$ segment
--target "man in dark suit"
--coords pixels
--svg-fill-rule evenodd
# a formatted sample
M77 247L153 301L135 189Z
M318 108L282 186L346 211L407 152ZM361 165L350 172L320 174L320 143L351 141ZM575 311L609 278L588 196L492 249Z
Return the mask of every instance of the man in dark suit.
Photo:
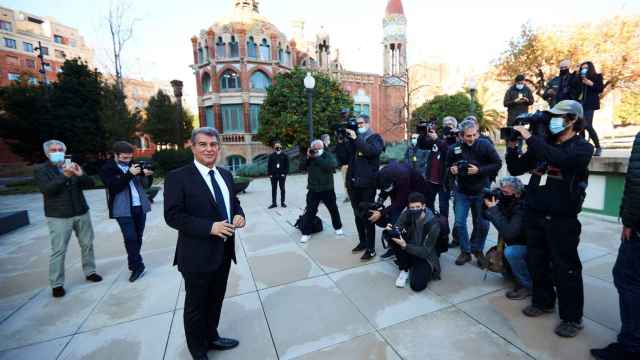
M218 132L212 128L205 127L193 130L191 140L194 163L172 171L166 176L164 194L164 214L166 223L179 232L174 263L184 278L186 293L184 312L184 325L188 349L195 360L207 360L207 350L229 350L239 345L238 340L219 337L217 329L232 259L236 263L234 236L234 230L245 226L244 214L234 190L234 182L231 173L224 169L215 166L220 149L220 140Z

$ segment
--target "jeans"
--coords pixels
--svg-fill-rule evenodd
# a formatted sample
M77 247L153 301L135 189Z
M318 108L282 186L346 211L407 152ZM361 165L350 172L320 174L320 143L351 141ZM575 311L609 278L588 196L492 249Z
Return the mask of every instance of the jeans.
M622 241L614 268L613 269L614 282L619 294L620 311L622 327L618 337L618 341L626 351L631 352L640 353L640 308L638 305L640 302L640 235L635 231L631 239Z
M143 259L140 254L146 219L146 215L141 206L132 207L131 217L120 217L116 218L122 232L127 253L128 267L130 271L135 271L144 267Z
M84 214L70 218L57 218L47 217L46 220L49 230L52 251L50 259L49 274L49 281L52 288L63 286L65 279L65 258L68 245L72 232L75 232L81 251L82 264L84 275L87 276L96 273L96 269L93 245L94 237L94 233L89 212Z
M311 235L311 228L312 220L317 214L319 204L322 200L329 212L331 217L333 228L337 230L342 228L342 225L338 208L336 202L336 196L334 190L315 192L309 191L307 195L307 207L304 215L302 235Z
M600 147L599 139L598 135L593 126L593 119L595 110L584 110L585 129L581 132L581 136L585 139L585 130L589 134L589 139L593 142L595 147L598 148Z
M467 253L474 253L483 251L489 228L489 221L482 216L482 208L483 202L482 195L469 195L456 191L454 197L454 202L455 222L454 229L457 229L458 239L459 239L461 251ZM469 210L471 211L473 222L473 231L470 240L467 228L467 221Z
M524 245L511 245L506 247L504 251L504 255L508 262L515 277L520 285L528 289L532 289L532 283L527 264L526 260L527 252L527 247Z
M281 196L281 204L285 204L285 186L286 176L280 175L278 176L273 176L269 179L271 179L272 197L272 204L275 205L277 204L276 199L277 201L277 187L279 184Z

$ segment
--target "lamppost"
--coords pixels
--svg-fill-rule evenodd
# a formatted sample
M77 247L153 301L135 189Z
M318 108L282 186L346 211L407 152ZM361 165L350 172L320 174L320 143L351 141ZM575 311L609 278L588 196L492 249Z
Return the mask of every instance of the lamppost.
M468 81L468 89L470 96L471 100L470 105L470 114L475 116L476 110L476 103L475 105L477 91L477 87L476 82L474 78L470 78Z
M308 107L308 127L309 131L310 141L314 141L314 135L312 115L312 99L313 91L315 87L315 78L308 71L304 80L304 84L306 91L307 95Z
M183 138L182 132L183 128L182 119L182 94L183 82L179 80L172 80L170 83L173 88L174 94L176 101L177 114L176 119L176 144L179 149L183 148L184 143Z

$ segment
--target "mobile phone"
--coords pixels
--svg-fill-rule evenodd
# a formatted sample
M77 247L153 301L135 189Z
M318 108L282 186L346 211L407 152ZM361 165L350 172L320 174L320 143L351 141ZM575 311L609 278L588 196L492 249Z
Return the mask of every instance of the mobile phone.
M67 168L71 166L71 156L69 155L65 155L64 163L64 167Z

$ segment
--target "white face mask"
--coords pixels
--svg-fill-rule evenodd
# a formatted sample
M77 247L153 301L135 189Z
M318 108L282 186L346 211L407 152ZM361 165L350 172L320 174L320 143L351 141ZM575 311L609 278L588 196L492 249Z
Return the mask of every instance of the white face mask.
M517 84L516 87L518 90L522 90L524 87L524 85L522 84Z
M418 145L417 144L418 139L411 139L411 144L414 146Z
M317 157L319 157L323 155L324 149L319 149L317 152Z
M47 155L52 163L57 164L64 162L65 152L52 152Z
M368 128L369 127L363 126L365 127L359 127L358 129L358 133L361 134L365 134L367 132Z

